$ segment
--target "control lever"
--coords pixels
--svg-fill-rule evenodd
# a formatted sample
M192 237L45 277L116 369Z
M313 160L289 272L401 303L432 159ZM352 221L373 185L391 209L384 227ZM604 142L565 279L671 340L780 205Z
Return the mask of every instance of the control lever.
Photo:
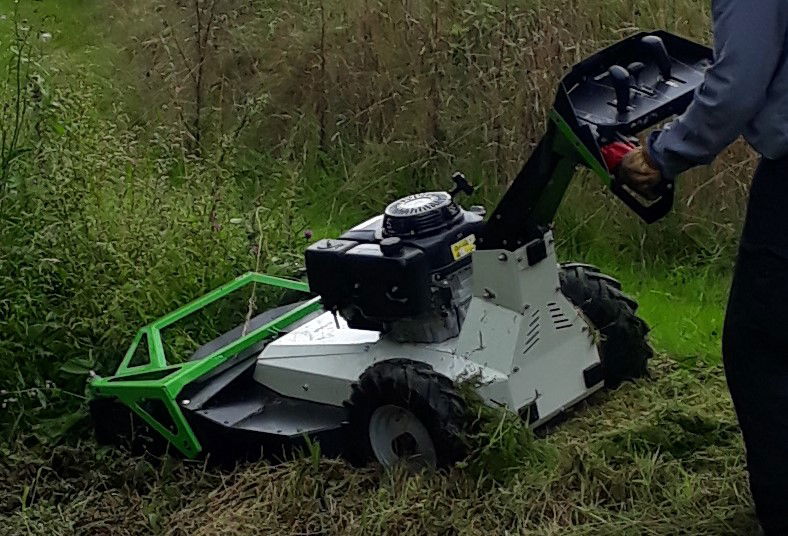
M613 65L608 71L611 78L616 95L616 107L619 114L624 114L628 112L631 95L630 89L632 84L632 78L626 69L618 65Z
M639 78L641 73L645 67L645 64L641 62L632 62L625 68L631 76L635 86L639 86L640 84Z
M463 193L467 195L472 195L475 191L475 187L470 183L468 181L464 174L458 171L452 175L452 180L455 184L455 188L449 193L452 198L456 197L458 194Z
M672 68L671 60L663 41L660 37L653 35L642 37L641 43L651 55L658 67L661 75L664 81L668 81L672 78L671 74Z
M640 76L645 68L645 64L641 62L631 62L626 69L630 73L632 80L632 88L648 96L654 96L656 91L652 88L640 83Z

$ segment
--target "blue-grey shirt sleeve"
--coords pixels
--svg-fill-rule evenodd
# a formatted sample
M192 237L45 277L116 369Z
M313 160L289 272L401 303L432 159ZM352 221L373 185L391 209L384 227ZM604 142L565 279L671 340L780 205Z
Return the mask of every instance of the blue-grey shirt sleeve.
M658 163L664 175L673 177L694 166L711 163L718 154L738 137L763 106L770 83L782 59L786 28L787 0L713 0L712 5L714 22L715 62L706 72L704 83L697 89L693 100L685 112L661 131L653 132L648 141L649 154Z

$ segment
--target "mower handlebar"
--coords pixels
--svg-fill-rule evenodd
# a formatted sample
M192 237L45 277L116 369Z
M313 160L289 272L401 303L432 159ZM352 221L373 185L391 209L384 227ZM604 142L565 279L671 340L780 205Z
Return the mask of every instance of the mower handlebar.
M488 219L478 241L478 249L515 249L543 236L544 230L551 225L578 164L586 166L602 179L616 196L647 223L653 223L670 212L674 203L675 185L672 179L664 181L658 188L659 199L650 203L643 202L615 177L600 152L600 147L619 141L628 141L652 126L683 112L692 100L695 89L703 83L706 68L712 63L713 53L709 48L663 31L634 35L599 52L574 66L559 86L547 131Z
M619 198L625 205L639 216L645 223L650 224L659 220L668 214L673 208L675 196L675 183L673 178L664 177L662 181L657 185L657 192L659 196L655 201L647 203L641 202L640 198L632 193L615 175L610 185L611 192Z

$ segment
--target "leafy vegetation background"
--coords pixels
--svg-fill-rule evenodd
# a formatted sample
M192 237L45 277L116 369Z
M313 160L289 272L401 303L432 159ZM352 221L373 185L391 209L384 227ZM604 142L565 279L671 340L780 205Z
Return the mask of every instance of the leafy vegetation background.
M0 515L9 534L283 533L296 534L374 533L693 534L743 534L751 528L741 449L718 365L722 310L755 155L737 143L713 165L682 176L676 213L646 228L590 177L579 174L560 213L556 229L562 258L594 262L619 278L639 301L659 352L654 381L605 394L546 439L533 443L528 433L506 417L489 417L479 436L479 456L449 474L424 479L351 470L342 463L308 458L274 468L262 463L229 472L175 460L132 457L93 445L84 411L84 384L89 373L110 374L139 326L249 270L297 276L303 248L314 238L331 236L378 212L398 195L447 187L452 170L461 169L481 188L471 201L492 206L540 137L558 79L568 67L591 52L640 29L663 28L708 42L709 5L685 0L603 0L384 1L372 0L180 0L174 1L0 0L0 427ZM222 329L232 315L225 309L201 316L177 333L178 341L194 342Z

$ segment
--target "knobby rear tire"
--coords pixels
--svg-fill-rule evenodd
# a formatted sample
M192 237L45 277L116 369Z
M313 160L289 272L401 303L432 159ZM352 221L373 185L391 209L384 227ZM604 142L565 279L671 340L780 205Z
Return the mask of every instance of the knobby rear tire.
M648 340L649 327L637 314L638 305L636 301L622 292L620 282L610 276L603 274L596 267L580 264L563 264L560 271L560 280L562 293L582 312L599 334L598 346L606 387L613 389L619 386L622 382L648 376L648 361L654 354Z

